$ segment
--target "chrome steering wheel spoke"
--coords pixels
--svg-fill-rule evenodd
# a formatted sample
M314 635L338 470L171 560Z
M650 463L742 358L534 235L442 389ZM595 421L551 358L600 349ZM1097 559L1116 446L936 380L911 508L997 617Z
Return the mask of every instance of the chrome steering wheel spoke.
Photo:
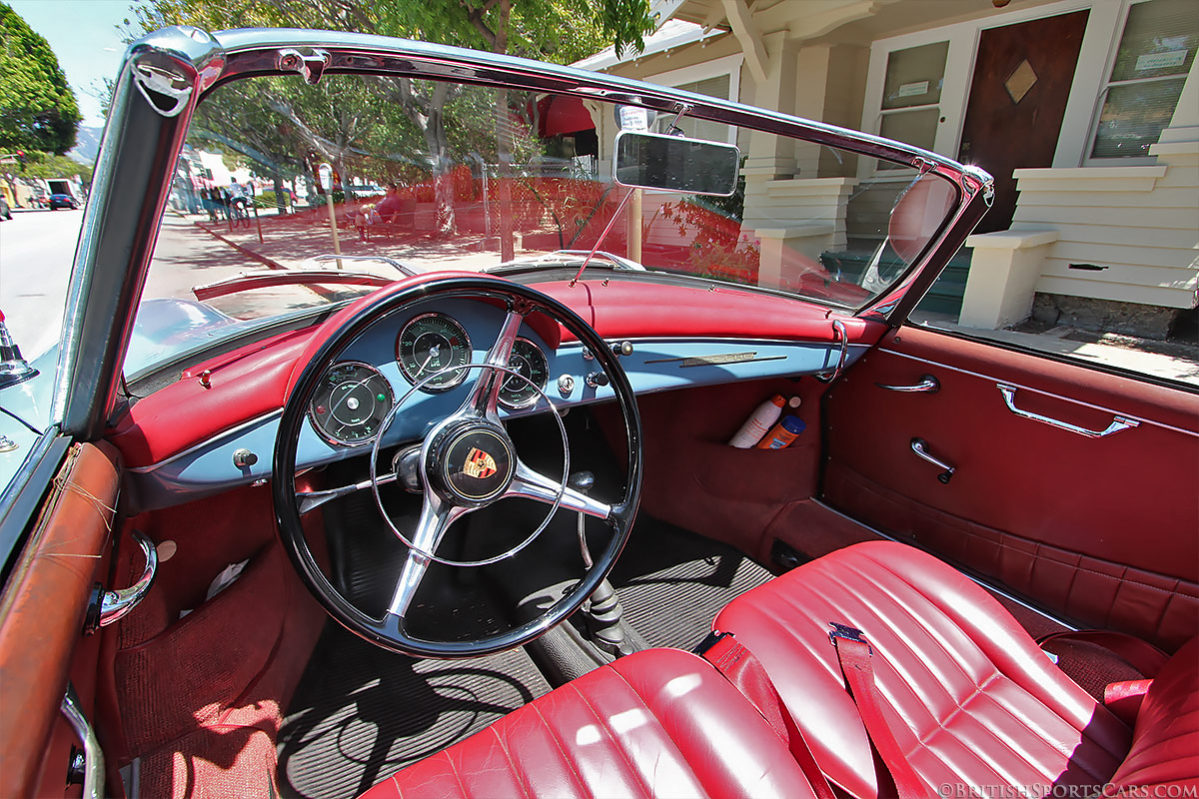
M579 512L600 519L607 519L611 516L613 509L611 505L592 498L569 487L565 487L557 480L537 472L518 460L515 467L515 473L513 479L504 495L506 497L531 499L550 505L557 503L558 507Z
M429 567L434 560L433 555L451 524L471 510L443 502L434 491L426 489L420 518L411 536L411 547L396 585L387 613L402 621L405 617Z
M372 484L370 478L356 483L325 490L315 491L296 491L296 500L299 512L302 516L330 501L364 490L370 489ZM377 485L383 485L396 482L398 475L394 473L381 475L376 478Z
M507 374L499 369L482 368L481 373L464 404L458 411L458 415L471 414L499 424L498 408L499 394L503 385L508 378ZM496 339L483 361L484 367L507 367L521 326L525 318L525 313L515 308L509 308Z

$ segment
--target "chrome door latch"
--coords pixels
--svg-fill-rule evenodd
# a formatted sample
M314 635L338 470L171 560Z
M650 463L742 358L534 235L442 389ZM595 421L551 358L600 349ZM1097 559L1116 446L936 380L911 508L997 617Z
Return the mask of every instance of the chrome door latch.
M90 634L121 619L134 609L144 598L150 589L155 578L158 564L157 551L153 543L145 534L135 530L130 534L141 548L145 557L145 565L141 577L129 587L117 590L105 590L99 582L94 587L92 600L89 604L84 624L84 633Z
M876 382L876 386L886 390L904 393L934 393L938 392L940 388L940 384L937 378L929 373L921 376L920 381L914 384L906 385L897 385L885 384Z
M956 467L936 457L929 451L927 442L919 438L913 438L910 443L911 449L914 454L921 459L943 470L936 478L943 484L948 484L956 471Z

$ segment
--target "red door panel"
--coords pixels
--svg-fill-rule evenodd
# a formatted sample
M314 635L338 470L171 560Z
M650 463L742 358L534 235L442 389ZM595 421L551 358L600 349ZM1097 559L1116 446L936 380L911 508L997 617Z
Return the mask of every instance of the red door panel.
M998 581L1053 610L1086 625L1122 629L1172 647L1193 635L1199 621L1199 403L1195 395L909 326L884 338L828 395L828 461L823 493L830 504L883 530L912 541ZM1016 415L1006 405L999 383L1015 387L1014 407L1092 430L1105 430L1118 415L1137 425L1103 437L1089 437ZM930 453L956 469L947 484L937 479L943 470L916 457L910 444L918 437ZM930 374L941 384L936 393L901 393L878 386L916 384Z

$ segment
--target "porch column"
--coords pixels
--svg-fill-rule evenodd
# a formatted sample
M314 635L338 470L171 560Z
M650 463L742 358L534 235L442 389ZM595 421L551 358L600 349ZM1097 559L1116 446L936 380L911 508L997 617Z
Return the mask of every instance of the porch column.
M784 113L794 113L797 70L795 49L785 30L764 35L761 42L767 55L765 77L759 78L751 72L752 84L743 88L742 94L750 99L746 101L757 106L774 109ZM795 172L794 147L791 139L757 131L750 132L744 171L748 182L752 179L759 182L779 176L791 177Z
M1031 311L1035 286L1041 276L1043 263L1050 247L1060 238L1057 230L1008 230L969 236L965 246L973 250L959 322L963 326L987 329L998 329L1025 319Z

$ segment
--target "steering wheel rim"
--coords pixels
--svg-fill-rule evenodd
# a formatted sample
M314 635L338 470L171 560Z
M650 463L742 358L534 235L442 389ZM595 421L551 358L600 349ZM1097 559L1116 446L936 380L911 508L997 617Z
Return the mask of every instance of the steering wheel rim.
M633 391L616 355L598 333L571 309L540 291L496 277L480 275L447 277L417 282L369 301L335 326L300 372L283 407L274 451L272 493L279 537L301 580L330 616L352 632L384 648L412 656L447 658L473 657L513 648L534 639L573 613L608 574L627 541L639 505L642 465L640 420ZM606 372L622 417L627 446L625 483L620 500L608 504L607 524L611 535L603 551L593 557L594 564L570 590L537 617L503 632L469 640L433 641L415 637L404 629L403 617L387 612L378 620L357 608L333 586L318 565L304 535L296 479L295 459L309 401L319 378L361 332L390 316L398 315L413 302L440 298L463 298L504 302L507 323L518 312L522 323L532 313L542 313L572 333L595 359L591 362ZM473 396L492 369L475 364L480 375L471 391ZM409 550L401 580L415 557L415 550ZM422 442L421 470L427 469L424 452L428 450L428 440ZM558 412L551 402L543 412ZM426 472L422 482L428 486L431 478ZM421 516L427 511L427 490Z

